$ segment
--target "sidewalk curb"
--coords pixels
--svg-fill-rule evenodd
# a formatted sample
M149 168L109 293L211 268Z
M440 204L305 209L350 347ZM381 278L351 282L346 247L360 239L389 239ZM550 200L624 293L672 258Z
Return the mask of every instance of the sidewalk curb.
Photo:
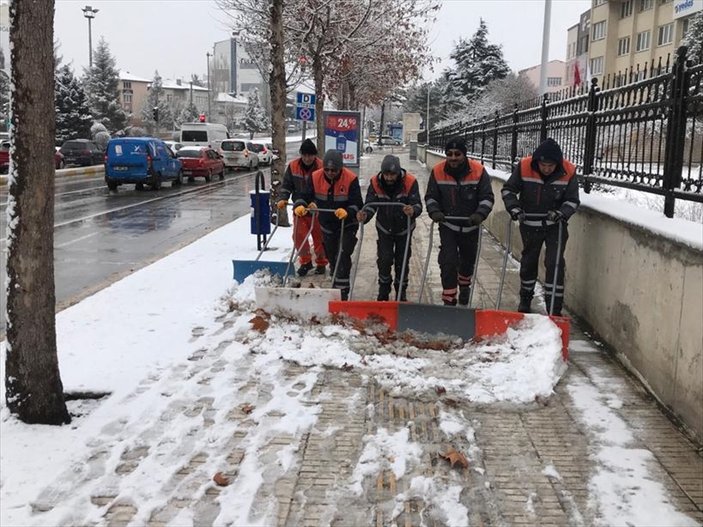
M55 177L68 177L86 175L99 174L104 173L104 165L96 165L85 167L77 167L61 169L55 171ZM4 174L0 176L0 187L8 185L9 175Z

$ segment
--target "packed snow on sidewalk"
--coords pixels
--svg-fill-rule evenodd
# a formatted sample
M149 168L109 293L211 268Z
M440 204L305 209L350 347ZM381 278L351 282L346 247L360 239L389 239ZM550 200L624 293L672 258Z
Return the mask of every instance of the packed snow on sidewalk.
M145 525L150 519L171 525L192 525L195 521L223 525L271 525L278 515L276 495L270 488L299 468L304 435L314 432L333 435L336 428L319 423L320 403L327 396L317 383L332 369L340 375L359 375L363 381L357 396L343 403L366 412L364 384L375 382L392 395L433 400L452 399L456 404L438 414L438 425L449 439L468 444L467 457L478 456L471 420L460 411L467 405L522 405L549 398L566 367L562 361L559 331L546 317L532 316L500 338L475 344L390 334L381 327L333 319L306 321L281 318L255 310L254 287L271 279L255 275L238 284L231 282L231 259L254 258L248 218L242 218L56 315L60 366L65 392L108 392L102 399L69 401L73 422L64 427L26 426L10 414L3 400L0 410L2 433L0 456L0 525L81 525L105 523L109 514L121 514L135 525ZM636 490L648 476L645 456L626 456L629 431L610 414L600 395L576 386L585 425L599 425L598 417L607 416L612 435L604 439L618 448L618 463L594 457L594 463L603 464L592 483L593 500L603 506L604 523L623 518L636 506L642 519L673 517L662 489L650 481L646 502L622 502L622 507L614 507L615 498ZM338 503L363 493L363 480L381 469L392 470L398 480L412 471L421 448L405 429L393 431L381 429L364 437L349 480L336 482ZM447 475L440 480L414 476L407 486L406 499L417 495L432 505L436 519L451 525L466 525L469 511L460 500L461 484L447 463ZM290 230L281 230L266 258L284 261L290 249ZM219 472L230 481L216 493L213 476ZM608 472L620 477L607 486L599 483ZM643 479L629 480L624 476L634 470ZM4 346L3 342L1 374L4 394ZM227 471L236 457L237 471Z

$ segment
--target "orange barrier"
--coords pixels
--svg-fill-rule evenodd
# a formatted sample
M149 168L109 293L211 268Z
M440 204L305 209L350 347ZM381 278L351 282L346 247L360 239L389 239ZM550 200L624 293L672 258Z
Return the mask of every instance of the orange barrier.
M329 301L329 312L336 314L344 313L356 319L365 320L371 318L375 318L380 320L387 324L389 328L396 331L398 322L398 301Z

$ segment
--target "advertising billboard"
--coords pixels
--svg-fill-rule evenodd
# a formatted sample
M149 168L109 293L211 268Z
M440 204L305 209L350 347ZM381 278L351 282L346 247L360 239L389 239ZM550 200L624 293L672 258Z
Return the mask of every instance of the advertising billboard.
M332 110L323 112L324 128L324 144L325 152L331 149L339 150L342 154L344 166L359 167L361 131L361 119L360 112L352 111Z

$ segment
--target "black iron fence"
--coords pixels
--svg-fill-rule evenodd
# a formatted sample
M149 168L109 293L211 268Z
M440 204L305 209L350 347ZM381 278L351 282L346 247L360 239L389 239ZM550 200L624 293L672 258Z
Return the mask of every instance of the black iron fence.
M539 143L550 136L559 142L566 158L576 164L585 191L589 192L594 183L628 188L664 196L664 214L673 218L675 199L703 202L703 63L694 66L686 60L686 47L680 47L673 62L660 63L605 78L600 88L594 78L590 87L572 88L515 106L512 110L430 131L428 148L442 149L449 138L458 135L466 138L469 156L488 163L513 167L520 158L531 154ZM418 138L420 143L426 143L427 135L424 131Z

